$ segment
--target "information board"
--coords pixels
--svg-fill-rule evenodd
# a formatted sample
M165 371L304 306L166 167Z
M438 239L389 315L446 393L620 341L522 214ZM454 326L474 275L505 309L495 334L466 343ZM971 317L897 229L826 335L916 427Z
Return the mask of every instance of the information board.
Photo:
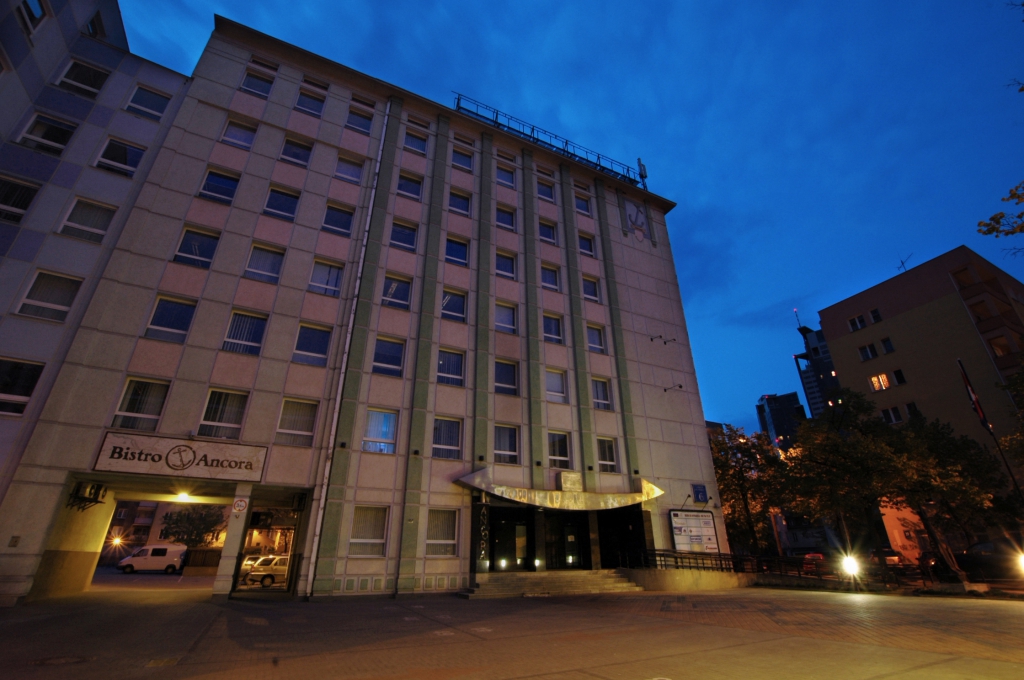
M716 553L720 551L715 523L713 515L710 511L678 510L671 510L670 517L675 550L690 552L705 552Z

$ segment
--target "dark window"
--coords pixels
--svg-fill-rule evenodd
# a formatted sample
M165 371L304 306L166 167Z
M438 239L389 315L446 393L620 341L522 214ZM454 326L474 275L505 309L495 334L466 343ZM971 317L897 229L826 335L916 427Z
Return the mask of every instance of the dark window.
M618 471L615 450L615 442L611 439L604 439L600 438L597 440L598 446L598 450L599 472L614 473Z
M543 287L555 290L560 290L559 275L559 270L555 268L541 266L541 282Z
M881 342L883 350L883 353L888 354L894 352L894 347L892 343L890 338L882 338Z
M264 213L277 217L290 220L294 218L297 208L297 204L299 200L299 196L294 194L275 189L270 189Z
M322 98L300 90L295 108L298 110L316 117L320 117L323 111L325 100Z
M173 259L176 262L200 267L209 270L219 240L218 236L185 229L181 242Z
M557 243L557 229L556 225L544 222L539 222L539 239L553 243Z
M21 7L24 19L27 23L26 30L31 34L34 30L42 21L45 18L46 14L39 0L22 0Z
M545 182L539 181L537 183L537 193L540 198L549 200L553 202L555 200L554 195L554 185Z
M33 121L21 137L20 142L23 146L51 155L60 156L77 128L77 126L42 115L36 115Z
M385 277L382 299L382 304L387 306L405 310L409 310L410 304L411 282L402 279L391 277Z
M446 244L446 250L445 261L451 263L466 266L468 265L469 247L468 243L448 238Z
M583 278L583 297L595 301L599 301L600 297L599 292L599 284L597 280L587 278Z
M518 365L514 363L499 361L495 361L495 392L499 394L518 396Z
M115 209L94 204L78 199L61 228L60 233L77 238L96 243L101 243L115 214Z
M60 276L43 272L39 272L18 311L21 314L54 321L63 322L70 310L81 284L80 280Z
M227 124L221 141L247 150L251 148L254 141L257 130L256 128L232 121Z
M862 361L866 361L877 357L878 355L877 351L873 343L858 348L859 354Z
M508 333L517 334L516 311L516 307L500 304L496 304L495 309L495 330Z
M178 343L184 343L192 319L196 308L195 303L188 303L162 298L157 301L152 317L144 335L148 338Z
M286 139L281 154L281 159L303 167L307 167L312 153L312 146L290 139Z
M450 210L467 215L470 213L470 205L471 201L470 197L460 193L454 192L450 192L449 206Z
M23 414L44 367L43 364L29 363L5 359L0 359L0 413L13 414Z
M449 291L444 291L442 297L441 314L442 318L462 322L466 322L466 295Z
M39 189L0 178L0 219L16 224L20 222Z
M882 319L879 309L874 309L870 311L872 323L879 323Z
M498 183L515 188L515 170L502 167L503 166L497 166L496 177Z
M168 383L161 383L133 379L128 381L118 409L110 427L152 432L156 430L169 387Z
M464 355L461 353L439 350L438 357L437 383L463 387L464 383L463 367L464 363Z
M549 316L543 316L543 325L544 341L563 345L562 324L561 318Z
M515 219L515 214L513 210L499 207L496 210L496 222L498 226L514 231L516 230Z
M232 201L239 184L239 178L219 173L213 171L209 171L200 192L200 196L228 202Z
M576 210L589 215L590 213L590 205L589 198L577 195L575 197L575 204Z
M107 143L106 147L97 162L97 166L132 178L138 166L145 151L146 150L126 143L111 139Z
M247 72L243 80L241 87L242 90L250 93L265 99L268 97L273 85L273 80L256 74L251 72Z
M549 432L548 439L549 452L548 454L550 467L564 469L572 469L571 461L569 455L569 449L568 434L562 433Z
M317 366L326 366L330 342L331 331L304 325L300 325L295 348L292 358L293 362Z
M590 236L579 234L579 248L581 253L592 256L594 255L594 239Z
M505 464L519 464L518 445L518 428L510 426L503 426L495 425L495 462Z
M315 260L308 289L311 292L335 297L339 297L343 270L342 266Z
M452 459L456 460L461 459L461 437L462 421L449 419L435 418L434 422L432 458Z
M604 333L602 328L588 326L587 331L588 347L590 351L601 353L605 353Z
M897 369L893 371L894 380L896 385L901 385L906 384L907 381L901 369Z
M277 251L259 247L253 247L244 274L246 278L273 284L278 283L283 262L284 253Z
M404 343L386 340L378 338L376 342L372 368L372 372L397 377L402 377L402 371L404 348Z
M425 154L427 149L427 139L418 135L406 132L404 144L406 148L420 153Z
M361 182L363 167L363 163L349 160L339 157L336 167L335 176L341 179L353 182L357 184Z
M95 98L109 77L109 73L81 63L73 61L65 72L59 83L59 87L90 98Z
M338 234L347 237L351 235L351 231L354 214L352 211L328 205L326 211L322 227L323 230Z
M101 39L107 37L100 12L96 12L96 13L86 25L86 33L91 37Z
M422 191L422 180L415 178L400 174L397 189L398 193L420 200Z
M608 380L592 379L592 388L594 407L601 410L612 410L611 395L610 386Z
M496 271L497 275L512 279L516 279L516 260L515 256L498 253L496 255Z
M465 152L456 148L452 151L452 165L461 168L468 170L472 170L473 162L473 156L471 152Z
M255 316L238 312L233 312L226 338L222 346L223 350L233 352L255 355L259 355L262 341L267 321L265 317Z
M198 432L200 436L237 440L239 438L248 395L211 390L209 394L207 405Z
M131 112L156 120L160 119L164 113L170 101L170 97L158 93L140 86L138 86L130 102L126 109Z
M866 323L863 315L859 315L859 316L848 319L848 324L851 331L855 331L866 327Z
M416 242L417 228L393 223L391 233L391 245L403 249L415 252L416 248Z
M346 126L350 128L366 134L370 134L373 119L372 114L359 111L354 109L350 109L347 119Z

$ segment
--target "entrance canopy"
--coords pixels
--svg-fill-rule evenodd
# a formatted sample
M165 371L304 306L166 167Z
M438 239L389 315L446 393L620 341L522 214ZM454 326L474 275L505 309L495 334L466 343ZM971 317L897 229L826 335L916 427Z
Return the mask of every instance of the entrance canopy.
M492 468L486 468L456 480L466 486L484 491L493 495L522 503L547 508L570 510L601 510L617 508L641 503L664 494L664 490L641 478L641 491L637 493L610 493L606 494L583 491L580 473L561 472L562 490L544 490L515 487L493 483Z

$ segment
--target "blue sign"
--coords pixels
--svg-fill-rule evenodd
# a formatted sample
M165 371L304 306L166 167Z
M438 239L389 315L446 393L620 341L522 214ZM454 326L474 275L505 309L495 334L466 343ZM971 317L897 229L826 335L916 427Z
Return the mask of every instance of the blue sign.
M695 503L708 503L708 498L706 485L700 484L691 484L692 490L692 495Z

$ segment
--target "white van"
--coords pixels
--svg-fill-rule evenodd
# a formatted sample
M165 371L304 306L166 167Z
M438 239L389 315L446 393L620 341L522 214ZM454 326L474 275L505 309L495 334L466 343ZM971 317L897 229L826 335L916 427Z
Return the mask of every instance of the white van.
M169 544L156 544L145 546L137 550L131 555L122 559L117 566L123 573L128 574L138 571L155 570L171 574L180 570L183 565L184 552L188 549L184 546Z

